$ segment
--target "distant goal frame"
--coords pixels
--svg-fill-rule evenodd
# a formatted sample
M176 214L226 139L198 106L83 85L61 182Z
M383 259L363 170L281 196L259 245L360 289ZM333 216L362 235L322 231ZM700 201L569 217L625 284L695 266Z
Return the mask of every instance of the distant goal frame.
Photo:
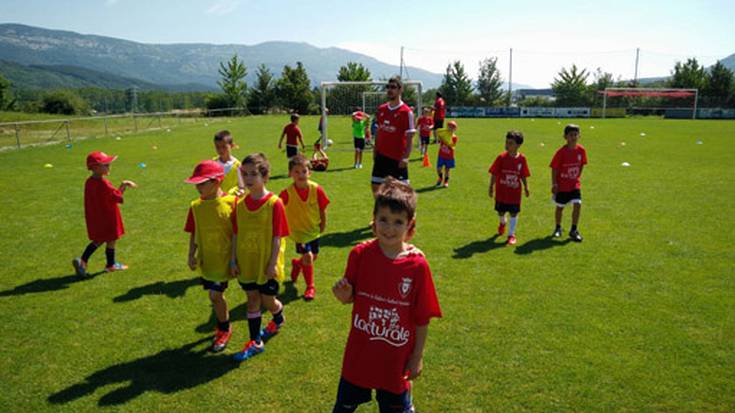
M603 96L602 119L606 118L607 100L608 96L617 97L654 97L683 98L694 97L692 109L692 119L696 119L696 115L698 106L699 93L698 89L686 88L646 88L624 87L616 87L612 88L606 88L600 92Z

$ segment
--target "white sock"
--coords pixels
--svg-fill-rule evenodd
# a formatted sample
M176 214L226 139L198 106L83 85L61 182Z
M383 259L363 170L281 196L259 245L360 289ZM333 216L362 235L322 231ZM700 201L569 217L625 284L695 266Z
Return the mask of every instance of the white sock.
M499 215L500 224L506 224L506 217L504 213L503 215Z
M518 218L516 215L515 217L511 216L509 220L510 221L509 230L509 236L515 235L514 234Z

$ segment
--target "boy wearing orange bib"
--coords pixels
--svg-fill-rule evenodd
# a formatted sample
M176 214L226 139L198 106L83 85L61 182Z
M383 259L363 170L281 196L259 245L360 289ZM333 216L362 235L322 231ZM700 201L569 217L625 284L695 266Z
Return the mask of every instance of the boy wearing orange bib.
M194 184L201 197L192 201L184 230L190 233L189 255L188 264L191 270L200 269L203 288L208 291L217 320L217 327L210 351L217 352L224 350L231 337L232 331L230 324L228 307L223 294L228 286L229 269L232 247L232 226L231 215L234 208L235 197L224 193L220 187L225 175L224 168L215 160L204 160L196 166L192 175L185 182Z
M250 339L242 350L234 355L236 360L243 361L265 351L263 340L271 337L279 331L285 320L283 314L283 305L276 297L284 278L284 259L285 243L282 238L290 235L283 204L277 196L265 188L270 172L270 165L262 153L248 155L242 162L241 173L246 188L249 192L244 198L236 200L236 205L232 215L233 229L233 244L231 274L238 277L238 281L247 294L248 323ZM265 329L261 330L261 304L274 316Z
M296 252L303 256L299 259L292 259L291 281L296 282L299 273L303 270L306 287L303 298L308 301L313 300L315 295L314 280L314 263L319 252L319 238L326 225L326 208L330 201L321 186L314 182L309 180L311 173L308 160L300 154L289 160L289 175L293 180L293 184L281 192L279 196L285 205L286 215L290 231L290 237L296 244Z

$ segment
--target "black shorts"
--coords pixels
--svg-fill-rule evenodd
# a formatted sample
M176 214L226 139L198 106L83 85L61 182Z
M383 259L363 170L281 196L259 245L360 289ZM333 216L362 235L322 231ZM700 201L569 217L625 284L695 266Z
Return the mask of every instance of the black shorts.
M298 148L297 146L293 146L287 145L286 148L286 152L287 156L289 159L297 155L298 153Z
M208 280L207 280L202 277L203 278L200 278L201 283L204 290L210 290L214 291L223 292L227 289L228 285L227 281L220 282L216 282Z
M582 200L580 190L577 189L572 191L564 192L557 192L554 197L554 202L560 207L564 207L570 203L574 203L581 204Z
M299 254L305 254L310 252L316 256L319 252L320 248L319 243L319 237L307 243L296 243L296 252Z
M376 153L373 166L371 182L374 184L382 184L386 177L391 176L406 183L409 183L408 172L408 168L399 168L399 161L389 158L378 153Z
M332 413L351 413L355 411L357 405L369 402L372 398L372 389L360 387L349 382L342 377L339 382L337 399ZM376 399L378 403L380 413L409 413L414 411L410 391L407 390L399 394L392 393L381 389L376 389Z
M434 127L433 128L434 130L438 129L443 128L444 124L444 119L435 119L437 118L433 119L434 123Z
M261 294L266 295L274 296L278 295L280 284L274 279L270 279L264 284L260 285L256 283L246 283L238 282L244 291L259 291Z
M354 148L358 150L363 150L365 147L365 138L360 138L354 137Z
M495 204L495 211L496 211L501 214L507 213L516 214L520 212L520 204L509 204L497 202Z
M420 143L424 145L428 145L430 142L430 136L420 136Z

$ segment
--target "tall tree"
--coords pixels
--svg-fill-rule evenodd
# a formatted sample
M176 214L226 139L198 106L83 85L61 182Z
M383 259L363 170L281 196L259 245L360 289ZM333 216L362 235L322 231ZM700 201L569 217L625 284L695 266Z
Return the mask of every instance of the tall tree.
M369 85L340 85L328 90L327 100L329 109L332 114L347 114L352 112L358 106L362 106L362 97L364 92L375 91L376 89ZM370 72L362 63L349 62L339 68L337 75L338 81L371 81L371 76Z
M243 62L239 60L236 53L228 62L220 62L220 67L218 71L222 78L217 82L229 100L229 103L234 107L244 107L246 101L247 85L244 79L247 75L247 69Z
M616 86L616 82L612 73L602 71L602 69L598 67L593 75L594 79L592 83L589 87L590 101L594 106L601 106L603 98L599 92L603 91L607 88ZM619 78L617 83L620 83Z
M483 59L480 63L477 84L477 90L480 100L489 106L497 104L504 96L502 88L502 79L497 64L497 58L495 57Z
M676 62L671 78L668 85L673 88L694 88L702 90L704 88L706 81L706 72L704 66L700 66L696 58L690 58L684 63Z
M463 65L458 59L447 66L445 74L441 85L439 89L448 105L454 105L459 106L467 104L470 101L473 89L471 81L466 73Z
M298 61L295 69L288 65L284 66L281 77L276 84L276 95L281 105L302 114L309 113L309 106L312 99L312 94L308 75L302 63Z
M587 83L588 74L585 68L580 71L574 63L570 69L562 68L552 84L552 88L556 97L556 102L558 106L584 106L588 104Z
M256 80L249 93L248 106L250 112L257 114L267 113L273 106L276 98L275 91L275 82L272 74L268 68L263 64L258 66L256 74Z
M733 103L734 79L733 72L730 70L719 61L712 66L706 76L705 86L703 92L703 96L706 104L714 107L719 106L723 107Z
M0 110L5 110L14 107L14 99L11 98L11 82L6 79L0 75Z
M371 75L369 70L365 66L360 63L354 62L348 62L347 64L340 67L337 78L340 81L367 81L371 80Z

